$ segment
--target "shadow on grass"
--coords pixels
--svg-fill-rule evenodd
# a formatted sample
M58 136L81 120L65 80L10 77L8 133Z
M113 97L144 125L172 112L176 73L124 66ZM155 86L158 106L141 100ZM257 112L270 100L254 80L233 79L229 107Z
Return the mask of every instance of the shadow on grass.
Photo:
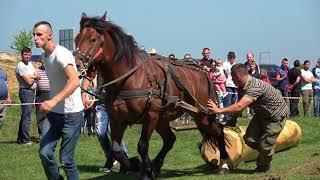
M161 172L160 178L171 178L175 177L192 176L204 176L212 174L213 175L218 175L218 168L215 168L207 164L204 164L194 168L183 169L173 170L163 169ZM240 169L234 169L230 171L230 174L252 174L253 172L253 170Z
M101 175L96 177L86 179L89 180L97 180L112 179L116 179L114 180L121 179L139 179L139 173L131 172L130 172L126 174L119 174L119 173L115 171L111 171L110 173L105 173L101 172ZM99 168L101 168L101 166L97 166L93 165L94 166L84 165L77 165L78 170L81 172L88 172L95 173L99 172Z
M18 142L14 140L15 141L12 140L8 140L10 141L0 141L0 144L18 144ZM35 136L31 136L30 140L31 138L31 142L35 143L39 143L40 142L40 138Z
M17 141L0 141L0 144L18 144Z
M160 176L157 178L162 178L166 179L167 178L171 178L189 176L198 177L210 175L218 175L218 169L206 164L204 164L197 167L185 169L162 169L161 172ZM92 178L87 179L90 180L97 180L110 179L108 178L115 179L139 179L141 173L137 172L130 172L126 174L120 174L117 172L111 171L110 173L99 176ZM79 168L78 169L83 172L98 172L99 167L97 166L91 166L81 165L77 167ZM230 174L252 174L254 170L240 169L235 169L231 170Z

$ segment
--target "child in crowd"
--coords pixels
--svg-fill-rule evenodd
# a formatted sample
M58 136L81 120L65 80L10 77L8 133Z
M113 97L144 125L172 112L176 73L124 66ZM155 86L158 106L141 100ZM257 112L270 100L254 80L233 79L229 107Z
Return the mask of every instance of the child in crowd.
M263 81L267 83L271 83L270 79L269 78L266 70L264 69L259 70L261 71L261 77Z
M222 64L223 63L221 59L216 60L218 61L213 61L212 65L210 66L212 67L209 73L210 78L212 79L219 94L222 94L224 98L227 94L227 93L225 85L226 81L226 77L223 69Z
M257 68L257 65L255 61L256 60L250 60L249 63L250 67L248 71L251 76L256 78L258 79L262 79L261 74L258 72L256 66Z
M96 94L96 79L92 79L90 82L90 83L87 90L90 93L87 93L87 97L91 102L89 106L85 107L84 114L84 123L82 128L82 132L80 132L84 134L85 125L87 127L88 135L89 136L94 136L95 132L94 130L95 124L95 98L94 94ZM85 93L87 92L82 92Z

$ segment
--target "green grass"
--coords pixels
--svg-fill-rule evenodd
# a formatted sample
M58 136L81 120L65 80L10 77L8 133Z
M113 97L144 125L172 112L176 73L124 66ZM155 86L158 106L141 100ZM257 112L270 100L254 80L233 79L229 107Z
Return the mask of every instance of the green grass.
M198 144L201 140L201 134L196 130L174 132L178 138L174 147L169 153L165 161L162 171L161 177L172 179L264 179L271 174L250 174L251 170L255 168L255 162L243 163L229 175L225 176L218 176L215 171L205 164L198 149ZM20 113L20 106L13 106L8 109L6 121L0 132L0 179L8 180L21 179L33 180L40 179L46 179L38 154L39 143L35 143L31 146L19 145L15 143L17 135ZM273 171L272 174L282 176L294 168L310 161L311 161L319 156L312 156L316 153L320 154L320 119L313 118L305 119L301 117L293 119L302 127L303 137L301 143L296 147L275 154L272 164ZM101 173L97 170L103 165L105 160L101 149L96 137L89 137L83 134L79 139L76 151L76 161L79 171L81 179L137 179L140 175L133 173L126 175L119 175L115 172L119 169L119 165L115 165L114 172L107 174ZM139 136L140 136L141 126L135 125L127 130L124 139L128 148L130 156L134 156L138 155L136 150ZM154 133L151 140L149 152L153 158L160 149L162 142L158 134ZM284 179L319 179L319 173L313 175L307 172L292 173ZM37 132L35 118L33 118L31 132L34 141L37 141ZM241 125L246 125L247 121L244 118L239 121ZM57 146L56 159L59 160L58 154L59 150ZM64 174L61 168L61 174Z

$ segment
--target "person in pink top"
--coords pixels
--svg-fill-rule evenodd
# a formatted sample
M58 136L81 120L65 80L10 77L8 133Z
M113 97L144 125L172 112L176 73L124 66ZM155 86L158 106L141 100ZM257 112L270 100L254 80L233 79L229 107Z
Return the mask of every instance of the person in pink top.
M222 61L223 60L219 59L215 62L214 60L210 67L212 67L209 73L210 78L212 79L218 92L219 93L223 95L224 98L227 94L225 83L226 83L226 77L224 71L222 67Z

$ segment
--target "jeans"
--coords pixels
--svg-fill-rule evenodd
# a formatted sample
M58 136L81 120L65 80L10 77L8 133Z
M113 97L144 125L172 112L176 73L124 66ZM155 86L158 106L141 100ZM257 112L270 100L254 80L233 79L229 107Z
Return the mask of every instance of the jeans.
M301 90L303 105L304 112L304 116L307 116L305 117L309 116L309 109L311 102L313 98L313 90L311 89L309 90Z
M107 161L105 165L109 167L106 168L111 168L113 164L113 158L114 160L112 153L112 148L110 140L108 136L109 129L110 119L106 110L104 102L100 101L98 101L98 103L96 107L96 130L98 139L101 146L104 152ZM122 141L120 147L121 145L121 149L128 157L127 150L127 149L123 141Z
M301 92L300 89L293 89L292 91L291 89L290 96L290 97L294 97L297 99L290 99L290 117L294 117L299 115L299 100Z
M19 126L17 141L18 143L22 143L22 144L31 142L30 133L30 128L32 111L33 105L21 105L21 114ZM19 91L19 96L21 103L33 103L35 99L35 91L31 89L20 88Z
M95 116L95 109L91 108L84 111L84 121L82 127L82 132L83 134L85 129L87 126L88 135L93 135L94 133Z
M47 178L51 180L59 179L60 177L58 166L54 157L54 153L59 139L61 138L62 140L60 147L60 159L61 165L64 170L68 180L78 180L79 178L77 169L74 158L76 145L80 134L81 126L83 119L83 111L67 114L60 114L52 112L47 114L47 119L44 120L41 139L40 140L40 148L39 153Z
M42 132L43 123L44 121L47 117L46 113L40 111L40 104L37 104L36 107L36 117L37 121L38 131L39 136L41 136ZM43 102L44 101L49 99L50 97L50 92L48 91L37 91L36 96L36 102L39 103Z
M224 105L224 107L228 107L228 106L237 102L238 98L237 92L237 88L233 87L226 87L226 90L228 94L224 99L223 103ZM229 114L225 114L224 117L225 120L230 120L234 117L233 116Z
M314 89L313 94L314 92L314 100L313 98L314 102L313 100L314 106L314 115L315 117L319 117L320 115L319 103L320 97L320 89Z

